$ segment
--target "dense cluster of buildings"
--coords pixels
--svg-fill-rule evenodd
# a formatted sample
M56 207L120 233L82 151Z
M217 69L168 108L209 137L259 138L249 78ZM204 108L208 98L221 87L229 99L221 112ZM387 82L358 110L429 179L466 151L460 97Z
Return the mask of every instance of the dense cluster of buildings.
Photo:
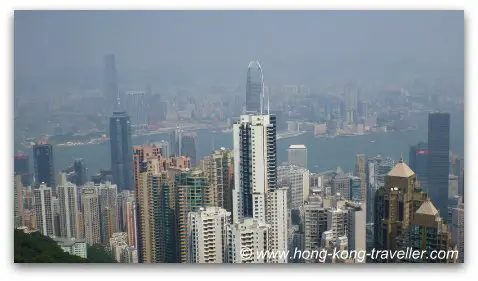
M464 248L464 167L462 158L454 158L451 166L449 155L449 115L444 113L430 113L428 142L410 146L410 164L381 156L369 157L358 153L354 172L345 172L339 166L336 170L313 173L308 170L307 149L304 145L291 145L288 150L288 162L279 165L277 159L277 118L269 110L269 100L265 98L262 69L258 62L250 62L247 79L246 110L233 125L233 150L222 148L201 159L196 158L196 137L179 129L171 133L170 141L133 147L131 140L131 116L118 108L110 119L111 172L104 171L87 181L83 161L77 160L69 171L54 175L53 146L43 141L34 146L34 180L28 170L28 156L15 155L15 226L31 231L35 230L55 238L64 250L86 258L86 245L101 245L111 250L118 262L125 263L297 263L430 262L423 259L408 260L389 258L367 260L354 257L337 258L331 255L324 259L290 256L295 250L332 252L336 249L362 251L374 249L398 250L410 247L417 250L457 250L459 255L434 262L463 262ZM366 106L358 102L353 89L347 89L344 120L351 124L362 121ZM113 101L117 92L114 75L109 75L111 83L106 86ZM130 93L132 99L139 103L142 95L138 93ZM134 115L134 120L145 120L146 115ZM290 254L261 255L265 251Z

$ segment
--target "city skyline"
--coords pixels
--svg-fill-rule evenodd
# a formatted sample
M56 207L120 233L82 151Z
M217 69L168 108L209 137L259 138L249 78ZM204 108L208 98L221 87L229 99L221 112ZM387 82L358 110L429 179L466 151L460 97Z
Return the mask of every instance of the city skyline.
M456 119L464 113L464 101L456 75L460 76L460 40L458 13L437 12L433 15L423 12L431 20L446 19L451 23L438 34L453 34L454 40L446 41L450 49L436 48L433 52L449 55L435 63L448 65L452 73L435 69L446 78L428 86L431 77L398 79L391 83L382 77L374 77L377 92L370 91L370 81L358 83L359 74L344 73L335 87L317 90L314 82L288 84L280 79L277 62L270 63L276 52L283 52L289 41L269 53L259 43L271 44L276 39L271 25L278 13L262 13L269 18L261 28L251 30L252 50L245 48L250 57L242 63L243 77L239 86L225 86L217 71L192 76L196 79L216 73L215 85L204 92L185 75L178 75L183 87L164 85L157 87L144 79L140 84L124 74L132 65L117 63L132 58L114 48L103 50L103 70L101 91L90 83L88 91L71 85L71 80L62 86L81 94L50 94L46 106L35 109L47 123L29 130L36 121L27 116L19 116L14 173L14 227L28 235L36 231L51 238L66 253L89 259L92 247L97 247L117 263L453 263L464 262L464 131L454 134ZM429 43L443 39L430 31L428 41L412 35L416 13L403 12L410 22L396 27L397 14L382 12L387 19L361 13L343 12L358 23L348 31L361 30L346 40L376 38L386 53L394 50L384 34L373 28L365 32L361 29L379 20L391 22L386 28L405 32L417 41L395 54L394 60L411 59ZM328 60L345 51L356 65L355 56L371 59L375 47L367 49L357 42L353 52L346 47L330 48L348 36L324 35L328 28L317 32L334 40L320 44L319 57L312 52L316 38L307 37L310 46L292 48L283 61L317 61L326 51ZM184 66L184 60L174 57L190 49L172 48L183 39L168 44L170 60ZM427 257L399 257L384 254L407 250L427 252ZM381 251L382 255L365 257L328 255L334 251L363 253ZM30 102L21 88L15 108L27 113ZM65 155L66 151L77 151L66 167L58 164L55 155ZM203 49L205 61L212 50L204 51L212 43L198 36L198 51ZM244 29L255 22L253 17L261 13L245 12ZM314 20L309 12L303 12L299 22L313 26ZM288 34L289 38L305 38L305 29ZM29 14L32 23L51 12ZM244 55L239 53L236 58L219 62L231 66ZM65 13L73 25L82 15ZM255 37L269 31L269 43ZM196 67L205 65L194 57L188 64ZM28 72L22 58L18 74ZM327 257L302 255L310 252L325 253ZM30 184L29 152L34 166ZM322 159L317 159L317 149L328 154ZM428 259L435 251L447 256ZM100 12L90 14L92 21L99 15L108 16ZM299 69L293 64L286 67L289 72ZM337 20L344 15L325 13ZM58 52L56 64L61 65L62 55ZM178 20L180 16L168 18L169 13L162 20ZM20 146L29 150L27 154L18 152ZM25 34L14 42L28 41ZM427 127L423 130L423 117L426 113ZM191 28L178 27L185 35ZM50 25L57 20L53 16L45 25ZM209 24L216 20L212 12ZM85 161L97 157L97 163ZM91 49L84 56L98 52ZM336 22L338 30L345 27ZM227 142L217 135L227 136ZM374 60L385 54L377 53ZM82 152L73 148L87 148Z

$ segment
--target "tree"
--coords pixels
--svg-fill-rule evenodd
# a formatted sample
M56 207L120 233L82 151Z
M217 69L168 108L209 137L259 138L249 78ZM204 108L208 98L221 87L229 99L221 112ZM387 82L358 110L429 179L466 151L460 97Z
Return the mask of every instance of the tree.
M39 232L35 232L27 234L20 230L14 229L14 262L17 263L117 263L112 253L99 245L95 245L87 248L87 259L64 252L62 248L51 238L43 235Z

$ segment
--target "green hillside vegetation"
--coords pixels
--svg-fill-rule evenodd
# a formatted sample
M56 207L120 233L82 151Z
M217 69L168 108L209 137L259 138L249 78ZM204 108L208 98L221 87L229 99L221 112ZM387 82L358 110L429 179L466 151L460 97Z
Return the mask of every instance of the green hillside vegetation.
M61 249L54 240L49 237L45 236L38 232L27 234L20 230L14 229L14 262L17 263L116 263L116 261L111 253L107 250L100 246L95 245L87 248L87 254L88 258L86 259L73 255L68 254Z

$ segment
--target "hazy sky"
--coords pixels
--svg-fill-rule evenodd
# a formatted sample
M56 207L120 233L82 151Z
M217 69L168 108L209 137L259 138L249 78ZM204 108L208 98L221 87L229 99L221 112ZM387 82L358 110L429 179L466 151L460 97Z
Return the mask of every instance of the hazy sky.
M156 70L162 73L182 73L213 82L218 79L233 79L238 76L244 75L249 61L253 59L260 59L267 80L314 80L317 76L324 77L339 75L353 77L367 73L371 76L382 74L386 69L392 76L415 72L420 73L433 70L462 71L464 51L464 15L462 11L248 11L84 11L16 11L14 18L14 58L15 76L37 75L67 68L81 68L101 70L104 53L115 53L119 71Z

